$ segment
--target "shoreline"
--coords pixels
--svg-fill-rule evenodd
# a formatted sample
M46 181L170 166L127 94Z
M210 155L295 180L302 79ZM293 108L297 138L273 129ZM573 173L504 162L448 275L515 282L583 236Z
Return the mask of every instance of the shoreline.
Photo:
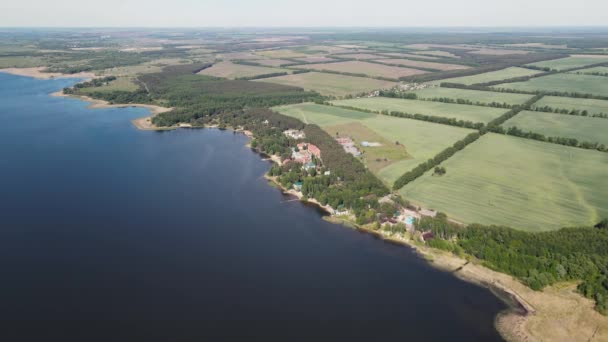
M463 258L448 252L436 249L402 236L395 236L385 231L375 230L360 226L349 220L331 213L331 208L327 208L314 199L306 199L306 203L313 204L328 214L323 218L327 221L376 236L387 242L401 245L411 248L432 267L452 274L462 280L488 289L508 307L496 315L494 325L499 334L508 341L601 341L608 340L608 317L603 316L594 309L594 302L584 297L576 291L577 282L573 282L557 284L547 287L541 291L534 291L512 276L492 270L484 266L480 262L469 257ZM272 177L265 174L265 178L284 194L295 196L302 202L302 194L290 189L286 189ZM277 156L269 156L252 149L266 160L278 163Z
M576 283L558 284L548 287L541 291L533 291L512 276L494 271L480 264L475 260L467 260L447 252L431 248L415 241L380 230L374 230L354 224L351 220L332 214L332 208L322 205L314 199L302 200L303 195L295 190L286 189L273 178L265 173L264 177L271 182L283 193L297 197L301 201L315 205L327 213L325 220L377 236L388 242L400 244L411 248L431 266L443 271L451 273L462 280L487 288L506 304L507 308L499 313L495 318L495 327L501 336L509 341L599 341L608 339L608 319L597 312L592 301L575 292ZM151 122L151 118L155 115L173 110L169 108L145 104L110 104L106 101L94 99L86 96L64 94L61 89L50 96L73 97L91 103L86 108L113 108L140 107L148 109L152 115L132 120L133 125L140 130L171 130L179 128L193 128L189 124L167 127L156 127ZM278 163L278 157L265 155L253 148L263 159ZM252 132L231 128L226 128L245 135L250 138L254 136ZM207 128L217 128L212 125Z
M46 67L33 67L29 68L8 68L0 69L0 72L18 76L30 77L33 78L43 80L62 78L79 78L89 80L98 77L94 73L90 72L83 72L72 74L45 72Z

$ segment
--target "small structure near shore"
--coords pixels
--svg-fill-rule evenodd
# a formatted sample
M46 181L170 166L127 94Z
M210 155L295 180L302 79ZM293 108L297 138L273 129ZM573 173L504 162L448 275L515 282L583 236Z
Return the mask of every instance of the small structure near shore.
M282 133L287 136L296 140L303 139L306 137L304 132L300 130L290 129L287 130Z
M348 137L343 137L339 138L336 138L336 140L343 148L345 152L357 157L361 155L361 153L357 148L354 143L352 139Z

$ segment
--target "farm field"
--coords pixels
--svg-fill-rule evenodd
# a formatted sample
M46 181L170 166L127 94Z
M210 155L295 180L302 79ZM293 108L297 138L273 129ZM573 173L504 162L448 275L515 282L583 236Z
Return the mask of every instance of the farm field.
M123 91L134 91L140 88L136 85L130 77L120 77L106 85L100 87L90 88L83 88L79 89L79 93L87 94L93 92L100 92Z
M332 101L332 104L339 106L346 106L375 111L398 111L413 114L422 114L432 116L452 118L460 120L486 123L505 113L508 109L486 107L427 101L402 99L381 97L374 97L372 98L364 98L345 100Z
M305 63L318 63L331 62L336 60L334 59L323 56L308 56L310 57L296 58L294 59Z
M293 64L294 62L289 60L279 59L261 59L259 60L252 61L252 62L260 64L264 66L273 67L280 67L281 65L288 64Z
M304 69L321 71L326 70L330 71L348 73L365 75L375 77L381 77L395 79L402 77L428 73L425 71L408 68L397 67L377 64L360 61L344 61L346 62L341 62L321 64L313 64L298 66L298 68Z
M587 110L589 115L598 114L608 114L608 101L603 100L576 98L565 97L549 96L545 96L533 105L533 108L548 106L555 109L580 110L580 111Z
M290 50L286 50L280 49L282 50L273 50L259 51L255 52L256 55L265 57L273 59L292 58L305 57L307 56L307 54L299 51Z
M374 61L387 64L394 64L409 67L431 69L441 71L470 69L470 67L463 65L453 64L437 63L433 62L417 61L405 59L379 59Z
M40 57L27 56L23 57L22 55L18 57L0 57L0 69L5 68L22 68L37 67L45 65L45 60Z
M551 68L552 70L563 71L563 70L601 63L608 62L608 55L604 56L600 55L572 55L572 56L560 59L551 60L545 61L529 64L529 65L534 66L545 68Z
M519 50L497 49L496 49L485 48L469 52L473 54L486 55L494 55L498 56L505 55L528 54L529 52L530 51Z
M538 74L543 72L542 71L526 69L527 68L512 67L504 69L475 75L460 77L445 79L433 82L434 83L448 82L469 85L509 79L517 77L529 76Z
M171 58L167 58L163 59L159 59L153 60L149 62L129 66L125 66L117 67L106 69L101 72L102 75L127 76L135 76L148 73L152 73L159 72L165 67L171 65L175 65L191 63L192 61L187 59Z
M391 159L380 167L369 167L372 171L376 172L380 179L390 185L404 173L426 160L433 157L438 153L463 138L473 130L415 120L387 116L367 113L335 107L312 104L299 104L287 106L275 107L274 109L283 114L297 118L304 122L317 124L334 137L337 133L344 135L351 134L343 128L355 123L359 123L391 143L399 142L405 149L407 157L403 159ZM394 157L394 154L387 154L387 157Z
M506 103L510 105L517 105L522 104L534 96L533 95L498 92L482 91L463 89L453 88L432 87L414 91L419 99L445 98L456 99L462 99L474 102L487 103L497 102L495 103Z
M299 87L309 90L316 91L322 95L333 96L342 96L372 91L378 89L392 88L396 83L388 81L334 74L314 72L308 72L306 73L294 74L257 80L263 82L268 82Z
M389 53L378 53L378 55L394 58L411 58L429 60L436 60L440 59L439 57L429 56L417 54L391 52Z
M341 54L331 55L331 56L344 59L369 60L383 58L387 58L385 57L373 54L365 53L357 53L355 54Z
M543 134L548 137L560 137L575 138L580 141L595 142L608 145L608 119L567 115L532 111L522 111L517 115L504 123L502 126L506 128L515 126L525 131L529 131Z
M601 76L583 75L563 73L559 73L530 79L524 82L504 83L492 87L498 89L504 88L525 91L545 91L572 92L597 95L602 96L608 96L608 78Z
M427 50L423 51L419 51L417 52L413 52L418 55L424 55L440 57L453 58L460 58L460 56L458 56L449 52L446 51L434 50L425 51Z
M445 212L451 217L462 222L503 225L530 231L544 231L569 226L591 225L608 215L608 181L608 153L581 149L508 136L489 133L459 152L442 164L448 172L443 176L432 176L432 170L399 191L406 199L423 206Z
M236 64L231 62L220 62L207 69L202 70L197 74L232 79L247 77L252 77L267 74L282 72L289 72L289 70L285 69L265 67Z

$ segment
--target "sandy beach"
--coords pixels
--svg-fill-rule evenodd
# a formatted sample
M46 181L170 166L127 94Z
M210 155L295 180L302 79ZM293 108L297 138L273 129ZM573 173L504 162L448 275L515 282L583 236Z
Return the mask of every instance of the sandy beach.
M45 67L36 67L32 68L10 68L0 69L0 72L8 73L14 75L30 77L38 79L43 79L66 78L75 78L92 79L97 77L94 73L88 72L84 72L73 74L52 73L44 72Z

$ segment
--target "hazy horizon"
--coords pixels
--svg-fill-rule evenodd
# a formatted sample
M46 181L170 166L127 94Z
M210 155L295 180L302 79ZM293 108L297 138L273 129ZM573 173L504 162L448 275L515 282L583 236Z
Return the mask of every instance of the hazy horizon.
M49 27L66 28L70 27L207 28L302 28L309 27L328 28L351 27L384 28L455 28L582 27L595 27L606 26L605 14L608 10L608 2L600 0L584 0L576 2L541 0L533 1L516 0L489 3L481 0L465 0L457 2L448 0L408 3L396 0L362 1L330 1L310 0L305 3L271 0L259 0L254 3L241 0L215 1L175 0L170 2L162 1L124 0L108 0L93 9L75 0L57 0L49 3L36 0L22 0L7 4L0 14L1 27Z

